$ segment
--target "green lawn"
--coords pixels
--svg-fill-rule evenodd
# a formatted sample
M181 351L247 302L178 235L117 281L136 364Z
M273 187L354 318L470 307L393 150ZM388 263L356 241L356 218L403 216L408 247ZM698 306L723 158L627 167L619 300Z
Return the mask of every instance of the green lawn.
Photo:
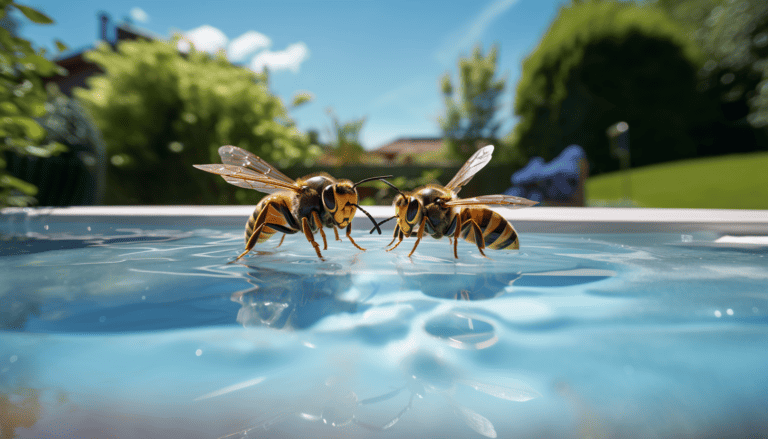
M629 170L632 203L622 202L625 173L617 172L591 177L586 182L587 206L612 206L632 204L644 207L679 208L724 208L747 209L768 209L768 153L762 152L678 161Z

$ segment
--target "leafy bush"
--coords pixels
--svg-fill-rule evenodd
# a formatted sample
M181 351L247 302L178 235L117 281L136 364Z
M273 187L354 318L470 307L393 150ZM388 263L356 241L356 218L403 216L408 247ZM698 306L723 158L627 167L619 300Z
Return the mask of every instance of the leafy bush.
M655 0L655 4L665 9L670 15L688 26L690 34L699 42L708 58L700 72L699 89L707 94L720 105L722 121L712 128L719 140L711 152L721 154L739 151L751 151L768 148L768 48L768 3L763 0Z
M34 23L43 24L51 24L52 20L35 9L20 5L8 0L0 0L0 18L4 25L0 27L0 136L3 140L0 144L0 206L22 206L34 203L34 196L37 192L35 186L9 174L7 170L7 153L47 157L63 150L62 146L56 142L46 143L46 130L34 119L45 115L46 93L40 77L49 76L57 72L57 66L45 58L42 51L38 52L33 49L30 42L15 35L15 26L8 14L14 8L21 12Z
M213 56L192 49L188 54L179 53L174 41L137 41L120 42L115 50L105 44L87 54L87 58L100 66L106 74L89 79L89 89L76 89L76 94L93 116L104 137L109 159L105 203L110 204L164 204L252 202L258 195L253 191L241 191L235 196L235 189L221 180L192 168L192 164L221 162L216 150L222 145L232 144L253 152L277 167L284 167L309 160L319 153L319 148L309 143L308 136L298 130L290 119L282 101L269 91L267 76L230 64L223 55Z
M609 126L620 121L628 122L630 129L632 166L636 166L694 156L700 143L706 142L703 127L715 117L714 108L696 90L696 75L703 62L702 53L683 29L658 8L627 2L601 1L583 1L561 8L557 17L534 51L524 62L515 102L515 113L520 117L510 140L529 156L538 155L550 160L569 144L579 144L586 150L593 174L618 169L618 161L611 157L606 132Z
M104 145L99 132L77 101L62 94L54 84L48 89L47 114L37 120L47 132L46 140L50 142L57 142L65 147L66 151L52 157L37 157L29 155L8 154L8 170L15 176L34 184L38 189L35 196L36 204L44 206L88 205L99 204L103 196L105 172Z

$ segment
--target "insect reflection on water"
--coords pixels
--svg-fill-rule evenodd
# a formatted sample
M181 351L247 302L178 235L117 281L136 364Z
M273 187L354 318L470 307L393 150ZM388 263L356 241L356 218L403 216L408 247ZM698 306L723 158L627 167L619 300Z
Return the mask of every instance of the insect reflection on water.
M330 264L325 267L327 271L318 272L313 275L291 273L283 270L268 268L251 269L244 277L250 287L233 293L230 300L241 305L236 321L244 326L264 326L276 329L285 328L306 329L327 316L340 313L362 313L374 306L364 300L349 300L339 296L354 286L353 272L345 270L341 264ZM398 268L399 281L389 285L390 291L418 291L433 298L467 301L491 299L508 292L520 274L488 272L473 274L453 273L450 283L445 281L446 273L408 272ZM367 298L374 296L377 290L366 291Z
M197 399L225 398L236 389L250 386L255 415L243 429L226 434L220 438L240 438L263 437L270 431L275 435L289 434L293 429L314 431L318 428L343 429L345 435L356 430L363 436L365 431L396 431L396 426L408 432L409 427L400 425L405 418L412 422L431 414L434 404L440 407L458 422L486 437L496 437L497 431L492 420L463 399L467 392L515 402L524 402L538 397L539 393L525 383L487 374L477 380L454 360L440 356L440 349L461 351L486 349L498 341L493 324L476 315L441 305L460 304L466 301L490 299L504 293L519 274L484 273L464 282L452 282L451 286L412 267L405 267L400 282L392 284L378 295L374 292L362 300L349 299L345 292L360 285L360 273L353 270L365 262L351 265L332 263L298 264L319 267L309 273L291 273L291 267L273 268L249 266L245 277L250 287L232 293L231 300L241 305L236 321L246 327L262 327L284 331L298 330L295 334L315 353L314 342L323 347L324 337L334 338L338 334L360 333L370 322L363 317L367 311L379 311L398 299L388 296L399 291L408 294L431 282L444 286L424 295L423 312L433 306L432 318L426 320L419 331L426 342L411 345L410 322L401 322L409 329L401 330L390 324L384 340L376 343L405 343L411 347L385 361L394 361L392 369L384 369L386 375L369 382L345 373L346 368L358 368L351 364L325 347L323 357L339 359L338 371L318 364L300 377L289 374L229 385L204 395ZM315 325L323 319L349 313L351 319L362 319L353 330L338 329L326 336ZM305 396L278 404L258 402L260 398L284 388ZM241 403L248 404L249 397L240 395ZM442 347L434 350L432 344Z
M261 268L248 273L246 280L253 287L232 293L231 300L242 306L237 315L237 322L245 326L265 326L277 329L285 327L300 329L309 327L327 315L344 312L360 312L369 306L337 298L336 293L348 289L352 284L351 274L325 275L321 274L309 275L295 274L271 269Z
M297 419L309 423L318 423L335 428L345 428L345 433L349 433L348 427L352 426L369 431L386 431L396 426L411 410L418 410L418 401L436 398L452 409L453 415L469 428L486 437L497 438L497 432L491 420L461 402L457 396L460 387L469 388L495 398L513 402L527 402L542 395L527 384L520 381L501 378L502 384L478 381L426 350L417 350L405 356L399 366L401 377L391 390L380 394L361 398L349 385L343 376L328 376L319 387L324 390L313 402L305 401L305 407L300 407L293 411L267 412L253 424L244 429L219 437L241 439L261 436L263 432L291 419ZM391 410L390 414L377 413L376 406Z

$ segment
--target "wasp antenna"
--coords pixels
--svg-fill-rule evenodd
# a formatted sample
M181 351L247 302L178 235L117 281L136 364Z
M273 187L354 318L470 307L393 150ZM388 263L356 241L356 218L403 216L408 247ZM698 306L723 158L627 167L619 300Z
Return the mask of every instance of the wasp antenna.
M369 233L372 234L374 230L378 229L378 225L379 226L395 218L396 218L396 216L392 216L392 217L386 219L376 224L376 227L372 228ZM382 233L380 232L379 232L380 234Z
M371 230L371 234L374 229L378 231L381 235L381 231L378 224L376 222L374 218L365 210L360 206L357 204L349 203L351 204L361 211L373 222L374 226L375 227Z
M391 183L386 180L384 180L383 178L379 180L386 184L395 190L401 195L405 197L405 195L401 190Z
M355 187L361 184L369 181L380 180L384 181L383 179L387 178L391 178L394 176L391 175L372 177L364 179L352 185Z

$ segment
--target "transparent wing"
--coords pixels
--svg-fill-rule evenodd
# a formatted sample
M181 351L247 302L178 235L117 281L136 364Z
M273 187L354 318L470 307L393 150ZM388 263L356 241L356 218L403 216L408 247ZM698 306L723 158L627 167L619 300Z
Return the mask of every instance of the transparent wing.
M292 179L282 173L276 168L254 154L236 146L227 145L219 148L218 152L223 163L229 165L237 166L250 169L258 173L286 183L292 184L296 183Z
M494 149L494 145L489 145L482 148L473 154L461 168L453 178L445 187L458 193L465 184L470 181L473 176L484 167L486 166L491 159Z
M300 190L299 186L293 181L288 182L280 180L266 174L258 173L251 169L229 164L209 164L205 165L193 165L195 168L222 176L226 182L236 186L255 190L269 194L285 190L290 190L296 192Z
M489 438L497 438L497 433L491 421L486 418L482 415L466 407L458 405L454 405L454 411L465 423L469 427L478 433Z
M488 384L469 379L461 379L460 382L486 394L499 398L511 401L523 402L543 396L540 393L526 384L520 382L516 382L511 385Z
M447 206L459 206L482 205L498 205L509 208L519 208L531 206L538 204L538 202L521 197L506 195L487 195L485 196L481 196L463 199L456 199L443 203Z

